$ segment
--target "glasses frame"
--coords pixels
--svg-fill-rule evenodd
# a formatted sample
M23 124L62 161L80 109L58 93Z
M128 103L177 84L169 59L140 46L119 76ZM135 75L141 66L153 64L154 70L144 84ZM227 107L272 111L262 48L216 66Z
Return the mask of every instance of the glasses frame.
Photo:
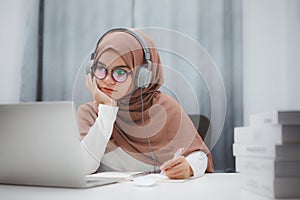
M122 68L123 67L128 67L126 66L116 66L118 67L114 67L111 71L110 69L110 75L113 80L118 83L122 83L126 81L128 79L128 75L129 75L133 72L131 71L127 71ZM102 80L106 78L108 74L108 71L106 66L97 64L94 64L91 69L92 76L99 80ZM117 70L121 70L125 72L126 76L126 78L122 81L120 81L116 80L114 76L113 77L113 73ZM96 77L94 71L97 69L101 69L99 70L104 69L105 71L105 76L102 78Z

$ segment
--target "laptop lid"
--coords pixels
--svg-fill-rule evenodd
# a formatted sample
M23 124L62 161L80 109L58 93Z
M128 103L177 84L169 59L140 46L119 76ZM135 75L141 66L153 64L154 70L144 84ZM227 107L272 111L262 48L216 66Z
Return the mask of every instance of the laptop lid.
M4 105L0 105L0 183L10 184L37 185L65 187L87 187L84 172L83 156L79 136L75 122L73 111L72 102L35 102L33 103L27 103Z

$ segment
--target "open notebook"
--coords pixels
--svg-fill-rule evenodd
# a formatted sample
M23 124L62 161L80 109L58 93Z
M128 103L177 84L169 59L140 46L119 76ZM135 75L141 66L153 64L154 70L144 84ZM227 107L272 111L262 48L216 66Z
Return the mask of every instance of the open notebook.
M115 172L111 171L113 172L103 172L90 175L86 176L90 179L94 179L95 180L105 178L117 179L120 181L131 181L138 177L145 176L153 178L156 182L184 182L190 179L170 179L166 176L162 174L157 173L145 172Z

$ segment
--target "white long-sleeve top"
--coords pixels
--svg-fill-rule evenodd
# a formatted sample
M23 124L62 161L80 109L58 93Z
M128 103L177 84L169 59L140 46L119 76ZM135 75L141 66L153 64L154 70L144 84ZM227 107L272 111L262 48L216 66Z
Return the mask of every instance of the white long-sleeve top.
M81 140L81 144L83 149L85 166L85 173L90 174L96 171L100 166L100 171L153 171L153 166L136 159L127 153L119 147L112 151L104 154L105 150L112 133L118 110L118 107L113 107L101 104L99 104L98 109L98 116L93 126L89 130L86 136ZM207 157L205 153L201 151L195 151L186 156L186 159L190 165L193 171L194 177L202 176L204 174L207 167Z

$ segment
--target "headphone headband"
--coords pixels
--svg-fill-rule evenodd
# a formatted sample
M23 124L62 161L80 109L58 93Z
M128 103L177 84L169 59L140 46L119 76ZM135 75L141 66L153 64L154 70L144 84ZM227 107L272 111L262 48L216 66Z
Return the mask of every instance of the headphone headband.
M131 35L136 38L142 47L144 54L144 58L147 63L151 63L150 51L147 45L147 44L143 38L137 33L133 31L126 28L113 28L115 29L111 29L101 36L101 37L98 41L96 47L94 51L91 55L91 60L93 60L98 46L103 38L108 34L114 32L125 32Z

